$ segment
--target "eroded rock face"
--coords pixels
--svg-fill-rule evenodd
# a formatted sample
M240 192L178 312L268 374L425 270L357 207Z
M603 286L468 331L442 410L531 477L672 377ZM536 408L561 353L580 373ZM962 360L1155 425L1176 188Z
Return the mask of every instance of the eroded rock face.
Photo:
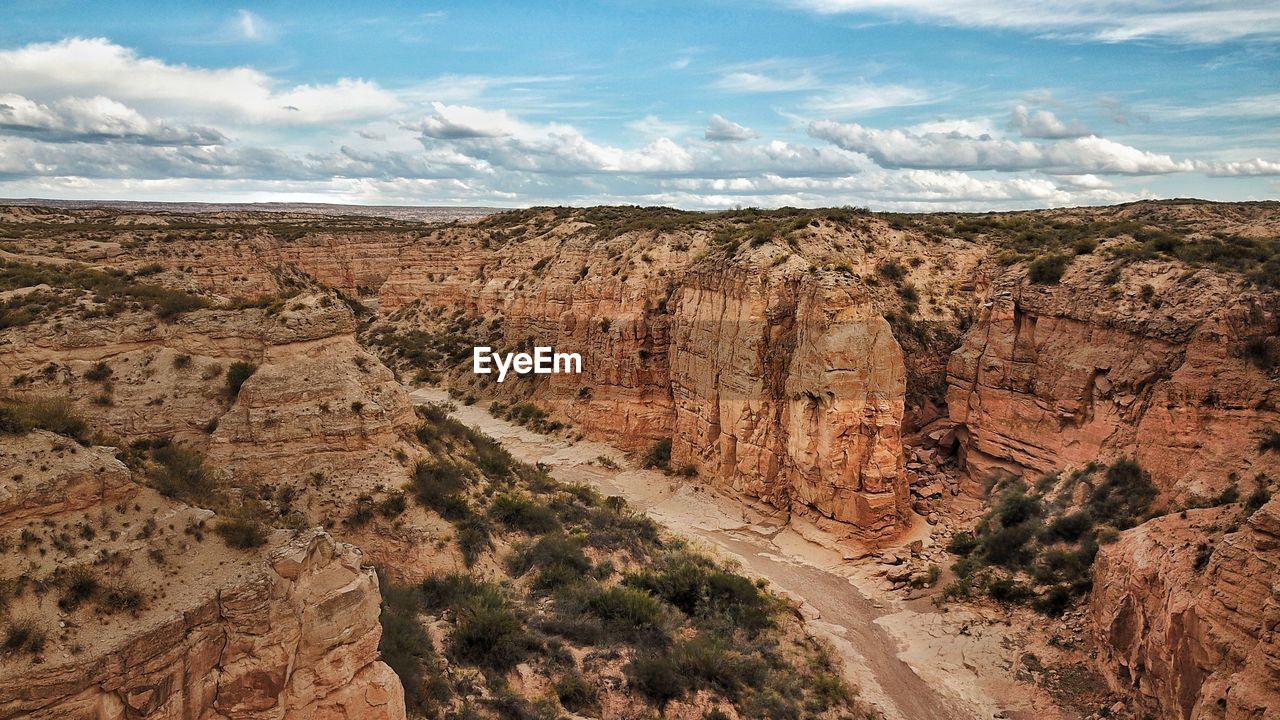
M4 437L0 445L0 534L31 522L71 512L110 506L129 500L139 489L131 480L128 469L106 448L81 446L70 439L41 430L20 435Z
M821 281L796 272L770 274L740 269L714 269L692 274L675 294L669 357L675 410L672 459L675 465L689 464L738 491L784 508L808 507L872 536L896 528L907 494L902 482L900 430L903 411L904 373L901 352L884 319L852 284L832 277Z
M91 423L128 439L174 436L202 444L206 426L227 411L225 372L234 361L258 364L268 357L280 364L292 347L305 348L327 339L346 337L355 354L355 322L349 308L318 293L295 297L286 308L274 314L262 309L193 311L171 322L160 321L149 313L128 312L109 318L67 319L56 329L37 324L8 329L0 338L0 382L25 396L68 396ZM111 371L107 377L93 383L84 377L101 361Z
M220 418L209 445L207 459L211 464L279 480L319 472L341 478L361 475L399 481L404 477L403 467L393 458L393 450L414 427L415 416L406 391L381 362L364 351L349 334L314 341L268 346L261 355L261 363L242 387L232 407Z
M380 595L374 570L362 566L360 550L337 542L321 530L308 532L271 554L257 578L215 591L213 596L166 621L144 629L118 647L56 667L34 666L19 682L13 677L0 684L0 718L148 718L381 718L397 720L405 717L402 685L391 669L378 659Z
M1100 668L1117 690L1136 694L1149 711L1161 717L1254 720L1277 717L1276 697L1280 697L1280 637L1276 632L1280 619L1280 501L1278 497L1257 510L1240 530L1225 534L1212 545L1212 555L1201 568L1196 564L1207 526L1232 520L1217 509L1188 511L1186 519L1171 514L1122 533L1120 541L1102 548L1097 560L1089 611L1098 646Z
M1008 271L993 282L979 318L951 358L948 376L949 417L967 431L968 464L977 477L995 470L1041 473L1117 455L1133 455L1172 502L1216 496L1229 486L1233 473L1243 477L1274 468L1274 458L1259 454L1258 443L1265 428L1280 424L1274 405L1275 384L1241 353L1247 338L1267 335L1276 321L1261 295L1240 289L1226 277L1202 271L1196 283L1178 282L1182 269L1162 263L1132 266L1118 298L1103 280L1100 258L1078 257L1060 285L1041 286L1024 283L1022 271ZM1142 285L1149 286L1150 299L1143 299Z

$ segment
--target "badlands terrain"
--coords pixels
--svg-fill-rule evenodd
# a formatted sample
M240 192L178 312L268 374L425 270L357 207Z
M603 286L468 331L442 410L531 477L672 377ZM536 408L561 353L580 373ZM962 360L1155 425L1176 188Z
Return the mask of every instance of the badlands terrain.
M516 211L184 206L0 205L0 718L919 718L1280 718L1280 413L1280 204L1159 201L1112 207L990 214L883 215L854 208L696 213L659 208L537 208ZM511 351L540 345L582 354L583 374L514 377L501 384L470 372L475 345Z

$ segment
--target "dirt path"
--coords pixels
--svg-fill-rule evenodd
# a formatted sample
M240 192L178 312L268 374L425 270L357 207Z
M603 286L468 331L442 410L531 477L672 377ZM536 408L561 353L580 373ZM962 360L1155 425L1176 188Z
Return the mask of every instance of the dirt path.
M861 697L891 720L961 720L967 718L1052 718L1059 714L1030 688L1014 682L1010 671L1016 651L998 624L961 610L943 613L930 608L907 608L896 598L879 592L865 568L850 562L815 530L799 533L773 511L733 499L695 483L674 481L658 472L638 469L622 453L605 444L587 441L574 443L538 434L487 414L482 408L463 406L452 412L457 419L499 440L519 461L548 464L554 477L563 481L588 483L607 495L620 495L674 532L712 546L738 560L749 574L767 578L775 590L799 600L813 630L833 643L845 660L848 679L859 688ZM449 401L444 391L421 389L411 393L417 404ZM602 456L612 459L621 469L606 469L596 462Z

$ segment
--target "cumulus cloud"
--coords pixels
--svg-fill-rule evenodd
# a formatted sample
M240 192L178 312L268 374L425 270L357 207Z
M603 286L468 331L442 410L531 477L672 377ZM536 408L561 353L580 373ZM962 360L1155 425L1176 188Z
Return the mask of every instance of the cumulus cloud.
M345 78L329 84L287 86L251 67L220 69L196 68L139 56L135 51L101 38L73 38L51 43L38 43L0 52L0 87L44 103L66 96L104 96L156 114L172 116L213 115L257 122L288 124L322 124L382 116L403 107L396 95L369 81Z
M1061 121L1050 110L1030 110L1022 105L1018 105L1013 110L1007 124L1008 128L1027 138L1058 139L1082 137L1092 134L1090 130L1077 120L1066 122Z
M707 125L704 131L704 139L716 142L740 142L758 138L758 133L744 126L729 120L718 114L714 114L709 117Z
M816 121L809 124L808 132L813 137L830 142L841 148L865 155L884 168L1016 171L1028 170L1064 174L1160 174L1191 171L1196 168L1191 161L1177 161L1167 155L1147 152L1106 139L1092 136L1042 143L993 137L989 135L974 136L961 133L919 133L898 129L881 130L850 123Z
M787 4L825 14L866 13L897 19L970 27L997 28L1032 32L1074 35L1109 42L1119 42L1144 38L1162 38L1182 42L1209 43L1249 37L1275 36L1280 33L1280 6L1269 0L1169 0L1163 3L1144 0L1116 0L1112 2L1080 2L1076 0L1042 0L1033 9L1014 3L993 3L986 0L784 0Z
M65 98L50 104L42 104L20 95L5 93L0 95L0 134L16 134L51 142L102 142L115 141L157 145L215 145L225 142L226 138L218 130L195 126L174 127L163 122L147 118L126 105L102 96Z

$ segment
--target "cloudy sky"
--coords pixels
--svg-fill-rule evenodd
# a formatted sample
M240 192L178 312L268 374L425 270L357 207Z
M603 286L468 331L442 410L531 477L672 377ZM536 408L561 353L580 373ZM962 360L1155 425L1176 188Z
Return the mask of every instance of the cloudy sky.
M1041 0L1037 3L970 0L688 0L681 2L264 2L247 5L27 0L0 6L0 197L238 201L294 200L386 204L493 205L632 203L686 207L863 205L878 209L992 209L1114 203L1147 197L1193 197L1232 200L1280 198L1280 4L1272 0Z

